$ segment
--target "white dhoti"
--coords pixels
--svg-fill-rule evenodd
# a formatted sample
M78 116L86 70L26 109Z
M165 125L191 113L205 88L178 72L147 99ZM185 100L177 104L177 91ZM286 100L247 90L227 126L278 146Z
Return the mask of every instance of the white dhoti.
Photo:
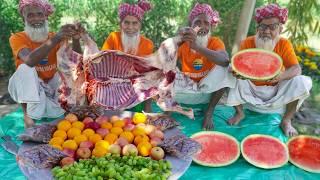
M258 112L263 113L278 113L283 114L288 103L298 100L297 111L305 99L309 96L309 92L312 87L312 81L310 77L300 75L288 80L283 81L274 86L255 86L251 81L247 80L242 80L238 79L235 88L230 90L226 101L226 105L231 106L235 106L243 104L245 108Z
M39 78L37 73L34 67L32 68L24 64L21 64L16 71L12 76L9 81L8 89L9 93L14 101L18 103L27 103L27 114L30 118L34 119L49 118L56 118L64 114L65 111L61 108L58 102L58 95L59 95L57 91L60 84L60 76L56 73L54 77L47 83L44 83L42 79Z
M232 75L232 74L228 72L228 68L216 65L213 69L210 70L206 77L205 77L198 83L194 81L179 71L177 72L174 84L174 92L175 96L174 97L177 102L185 104L204 104L209 103L212 93L226 87L231 88L235 88L236 79Z

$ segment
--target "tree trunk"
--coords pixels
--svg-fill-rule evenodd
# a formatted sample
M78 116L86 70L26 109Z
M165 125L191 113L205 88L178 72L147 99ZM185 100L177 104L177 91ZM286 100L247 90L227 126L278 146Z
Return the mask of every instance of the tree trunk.
M232 54L236 53L239 49L239 47L241 40L245 39L247 35L250 24L252 17L253 11L255 6L256 0L245 0L245 1L242 8L239 20L236 34L235 41L232 48Z

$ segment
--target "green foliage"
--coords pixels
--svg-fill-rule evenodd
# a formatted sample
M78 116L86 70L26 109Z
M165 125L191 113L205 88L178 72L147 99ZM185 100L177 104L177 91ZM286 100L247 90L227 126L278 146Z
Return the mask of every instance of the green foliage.
M214 30L213 34L220 37L224 42L229 53L234 40L241 11L244 0L230 0L226 1L206 0L150 0L154 8L145 14L142 29L142 34L151 39L157 47L165 39L174 35L179 27L188 25L187 21L188 13L196 2L203 2L211 4L213 8L220 12L222 23ZM88 31L93 37L100 48L110 32L119 30L118 6L121 2L136 3L138 0L50 0L54 5L56 10L53 15L49 17L50 30L55 32L58 31L61 25L67 23L71 23L77 20L83 23ZM18 0L2 0L0 4L0 37L1 41L0 46L0 75L5 74L11 74L14 70L14 63L12 59L12 54L8 40L11 33L23 30L23 22L17 10ZM308 31L313 31L319 34L320 30L319 15L313 16L319 14L320 8L319 1L315 0L291 0L289 4L290 18L288 25L288 31L290 32L292 40L300 42L306 40ZM248 35L255 35L255 21L251 22ZM256 7L260 6L268 2L274 2L277 0L257 0Z
M320 1L318 0L291 0L288 5L289 13L289 21L287 25L287 30L285 31L289 32L291 41L295 44L307 44L308 38L308 34L309 36L311 31L314 35L320 35Z
M17 31L19 31L23 29L23 24L19 14L16 7L18 0L3 0L0 4L0 42L1 40L0 47L0 76L3 75L11 74L14 70L14 63L12 59L12 52L9 43L9 38L11 34Z

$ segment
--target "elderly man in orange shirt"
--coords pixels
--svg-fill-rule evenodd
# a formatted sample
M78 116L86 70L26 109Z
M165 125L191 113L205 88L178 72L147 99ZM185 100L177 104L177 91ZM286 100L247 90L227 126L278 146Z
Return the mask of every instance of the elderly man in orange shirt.
M211 8L211 6L207 4L201 4L197 3L191 11L189 15L189 27L184 27L179 30L179 34L183 39L178 51L178 57L181 63L181 72L177 73L174 87L175 89L175 98L179 103L188 104L209 104L204 115L203 123L202 127L206 130L209 130L213 128L213 120L212 115L216 105L227 88L232 88L235 84L235 78L229 73L227 69L229 62L229 58L223 42L217 37L211 36L211 30L215 28L218 24L220 22L219 13Z
M291 124L291 119L293 118L294 114L299 108L304 100L309 96L309 92L312 86L312 81L309 77L301 75L301 69L297 60L294 50L290 41L280 36L281 33L288 16L288 11L286 8L282 8L276 4L269 4L256 9L255 18L258 25L256 35L249 37L242 41L240 48L240 50L252 48L260 48L277 53L283 59L283 71L275 78L266 82L261 82L238 79L237 81L236 88L230 90L227 101L227 105L235 106L236 114L228 122L232 125L237 125L245 116L243 112L243 105L247 108L251 110L263 113L279 113L283 114L281 125L281 127L285 135L290 136L296 135L297 133L296 129Z
M120 32L113 32L109 34L102 47L102 50L118 50L130 54L138 56L146 56L152 54L154 46L152 41L140 34L142 24L142 20L145 12L151 10L151 5L148 1L144 0L139 0L138 4L134 4L122 3L119 7L118 13L120 20ZM144 111L149 112L151 111L151 99L144 102ZM132 110L138 110L137 106Z
M55 118L63 115L64 111L58 102L58 95L57 91L60 84L60 78L57 73L57 62L56 53L59 48L59 43L68 38L75 37L74 42L74 50L81 51L79 40L78 39L80 32L84 29L77 25L68 24L61 27L57 34L48 31L48 16L52 14L54 10L52 5L45 0L20 0L19 5L19 11L23 18L25 25L25 31L12 34L9 41L13 52L16 66L16 71L9 80L8 90L12 98L17 102L22 104L24 115L24 119L25 127L29 127L34 125L34 119L49 118Z

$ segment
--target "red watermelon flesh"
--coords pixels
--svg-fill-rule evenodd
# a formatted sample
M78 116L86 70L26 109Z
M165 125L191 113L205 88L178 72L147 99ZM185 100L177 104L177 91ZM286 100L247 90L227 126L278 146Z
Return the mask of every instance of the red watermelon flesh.
M241 149L243 157L250 163L258 167L268 169L281 167L282 166L288 162L289 157L287 148L284 143L283 143L279 140L271 136L263 135L250 135L243 140L241 144Z
M217 167L225 166L230 164L236 161L240 155L240 151L239 144L236 139L226 134L218 132L213 132L203 131L205 132L200 132L195 134L191 136L192 139L196 141L202 145L202 148L199 153L195 154L193 157L193 161L199 164L204 166Z
M288 145L290 160L291 163L300 168L310 172L320 173L320 138L311 136L301 135L300 136L294 137L289 140L287 144Z
M248 50L244 50L237 53L233 56L231 61L233 70L240 75L249 79L256 80L266 80L270 79L274 77L280 72L282 65L282 60L280 56L273 52L264 50L256 49L246 49Z

